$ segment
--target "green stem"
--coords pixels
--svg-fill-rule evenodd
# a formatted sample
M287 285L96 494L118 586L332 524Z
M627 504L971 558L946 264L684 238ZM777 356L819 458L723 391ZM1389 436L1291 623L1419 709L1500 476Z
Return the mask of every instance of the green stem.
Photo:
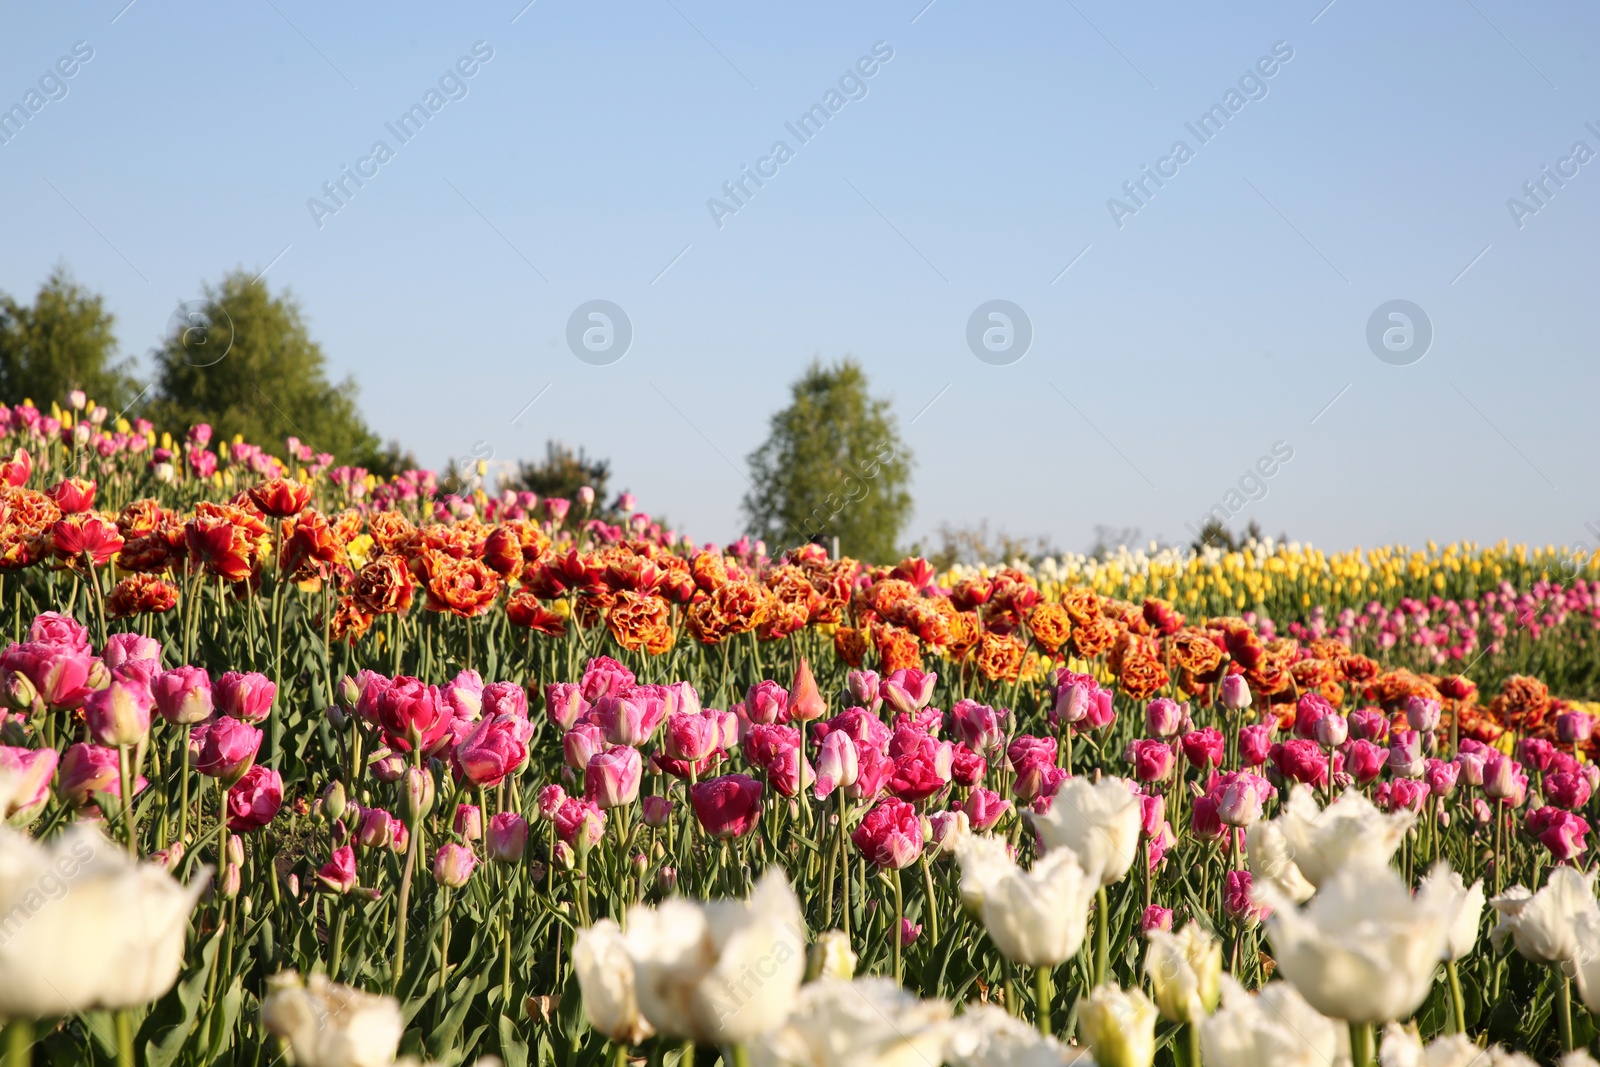
M10 1021L6 1027L6 1038L5 1067L31 1067L32 1056L31 1052L34 1041L34 1023L32 1019L18 1018Z
M904 924L903 917L904 913L900 870L896 867L893 872L893 884L895 904L895 920L890 936L893 953L893 975L897 984L901 983L903 976L903 966L902 962L903 944L902 930Z
M1199 1026L1197 1022L1192 1021L1184 1025L1188 1063L1187 1067L1201 1067L1202 1058Z
M1101 886L1096 892L1096 911L1095 976L1094 985L1098 987L1107 981L1109 950L1109 909L1108 898L1105 887Z
M115 1020L118 1056L117 1057L118 1067L135 1067L133 1021L130 1009L122 1008L115 1011Z
M748 1052L743 1045L737 1044L732 1047L731 1053L732 1067L750 1067L750 1061Z
M410 829L398 903L392 981L394 991L398 991L403 974L405 958L405 941L409 923L408 911L412 881L415 869L423 820L418 818L413 820L414 825Z
M1557 989L1557 1012L1562 1051L1569 1052L1574 1049L1571 1002L1570 980L1562 971Z
M1047 1036L1052 1034L1051 1008L1052 986L1050 968L1042 965L1035 968L1036 999L1036 1021L1041 1034Z
M921 860L924 879L925 901L924 911L929 927L930 938L929 945L936 945L940 943L940 931L938 913L938 905L935 895L935 888L930 864L925 852Z
M137 857L138 853L134 822L133 803L134 777L129 746L123 745L118 748L123 827L126 845L130 855Z
M1352 1067L1373 1067L1374 1038L1371 1023L1349 1023Z
M1450 958L1446 965L1451 997L1456 1032L1462 1034L1467 1032L1466 1026L1464 998L1456 961Z

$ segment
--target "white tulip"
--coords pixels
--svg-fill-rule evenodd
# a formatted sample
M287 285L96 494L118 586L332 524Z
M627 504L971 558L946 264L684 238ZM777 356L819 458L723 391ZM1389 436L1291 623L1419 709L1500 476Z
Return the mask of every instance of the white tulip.
M1425 1047L1413 1031L1391 1021L1385 1031L1379 1054L1381 1067L1538 1067L1534 1060L1496 1045L1483 1049L1464 1035L1456 1034L1441 1036Z
M1510 935L1518 952L1532 961L1549 964L1573 961L1579 954L1577 926L1579 917L1597 911L1592 879L1569 866L1558 866L1551 870L1544 888L1534 894L1521 885L1515 885L1504 893L1489 902L1501 917L1490 935L1497 951Z
M1294 862L1279 820L1260 820L1250 826L1246 834L1248 860L1254 886L1260 888L1270 885L1283 895L1296 903L1303 903L1314 894L1315 888L1304 876Z
M1284 814L1274 821L1280 823L1293 862L1312 885L1319 887L1346 866L1357 865L1374 867L1387 865L1415 821L1415 812L1382 813L1357 789L1349 789L1325 809L1320 809L1310 788L1298 783L1291 792Z
M1197 1022L1215 1009L1219 999L1222 964L1220 942L1192 920L1177 934L1157 929L1148 934L1150 948L1145 960L1144 969L1151 979L1155 1002L1165 1018L1173 1022Z
M953 1028L950 1022L951 1008L945 1001L922 1001L887 978L870 978L853 981L825 978L802 987L789 1019L777 1029L753 1041L748 1047L752 1067L921 1067L942 1062Z
M1263 898L1275 908L1266 925L1279 970L1321 1014L1355 1023L1378 1023L1409 1016L1429 994L1437 967L1446 952L1451 918L1413 897L1398 874L1389 867L1357 865L1345 867L1326 882L1303 910L1268 888Z
M851 946L849 938L841 931L836 929L824 932L811 947L808 953L806 981L827 977L848 981L853 978L858 958Z
M701 905L675 897L655 908L637 905L629 910L625 941L636 971L636 994L642 1015L662 1034L718 1046L741 1044L781 1024L787 1016L804 975L806 934L798 902L784 875L775 869L764 876L748 901L723 900Z
M974 915L981 915L984 899L990 885L1017 868L1006 839L994 836L971 834L958 839L954 853L960 866L960 891L964 907Z
M586 1015L591 1026L614 1042L630 1045L639 1044L655 1032L650 1023L641 1016L636 995L634 966L620 927L611 919L602 919L589 928L579 932L572 948L572 961L580 986Z
M1584 1050L1575 1050L1564 1055L1558 1063L1558 1067L1600 1067L1598 1063Z
M1591 1012L1600 1013L1600 908L1580 913L1575 921L1575 930L1577 950L1572 958L1578 992L1581 1000Z
M176 882L162 865L138 862L88 824L77 824L46 846L10 829L0 827L0 1017L37 1018L143 1005L164 995L174 984L181 969L189 916L209 880L209 867L187 887Z
M289 1043L297 1067L388 1067L393 1064L405 1025L397 999L376 995L330 981L321 973L313 974L303 984L297 972L287 970L269 980L269 994L261 1004L262 1021L267 1030Z
M1446 915L1448 926L1447 960L1456 960L1470 953L1476 944L1485 900L1482 879L1478 880L1469 888L1458 873L1444 868L1436 868L1434 872L1422 879L1418 893L1419 900Z
M1221 1009L1200 1023L1203 1061L1208 1067L1327 1067L1349 1063L1348 1030L1316 1012L1288 982L1272 982L1255 994L1248 993L1232 976L1223 975Z
M1150 1067L1155 1053L1154 1027L1159 1013L1147 996L1138 988L1126 990L1103 984L1091 991L1080 1013L1080 1026L1097 1067Z
M1008 860L1004 869L985 868L980 875L988 880L981 888L981 916L988 933L1002 953L1013 962L1036 966L1054 966L1076 954L1084 939L1090 904L1098 885L1079 865L1077 855L1069 849L1049 852L1037 859L1031 871L1024 871ZM967 874L963 863L963 882Z
M1035 1028L1025 1024L1002 1009L993 1005L980 1005L968 1008L956 1021L956 1030L946 1054L952 1067L1095 1067L1087 1050L1062 1044L1053 1037L1043 1036Z
M1032 816L1033 823L1048 850L1069 849L1077 854L1080 866L1102 886L1113 884L1125 876L1138 855L1141 829L1141 803L1131 783L1121 778L1107 777L1092 785L1084 776L1065 780L1056 791L1048 813Z

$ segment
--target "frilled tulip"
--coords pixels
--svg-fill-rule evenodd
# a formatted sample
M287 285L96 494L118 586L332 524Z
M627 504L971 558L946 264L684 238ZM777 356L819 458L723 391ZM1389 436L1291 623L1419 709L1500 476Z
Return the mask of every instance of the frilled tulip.
M674 896L655 908L637 904L629 910L624 938L634 969L640 1013L662 1034L708 1045L727 1046L745 1043L779 1026L792 1011L805 969L805 924L798 901L781 872L774 870L764 875L747 902L719 901L702 905Z
M278 770L259 765L251 767L227 792L228 828L234 831L250 831L266 826L276 815L283 805L283 783Z
M1510 936L1517 951L1528 959L1545 964L1564 964L1577 958L1579 953L1577 926L1579 917L1597 911L1592 875L1586 875L1571 867L1560 866L1550 869L1545 886L1535 894L1518 884L1488 902L1500 916L1490 939L1497 951Z
M852 835L852 841L871 862L886 870L898 870L911 864L921 855L924 843L920 820L912 805L895 797L885 799L866 814Z
M0 944L0 1015L12 1020L67 1016L87 1011L138 1007L160 998L173 986L182 965L190 914L209 880L209 870L184 887L159 864L138 862L87 824L77 823L45 846L13 830L0 828L0 867L7 873L0 887L0 912L9 917Z
M1091 784L1085 777L1070 778L1061 784L1048 813L1033 816L1034 826L1047 849L1068 849L1077 855L1079 864L1091 879L1097 879L1099 885L1108 886L1120 880L1126 875L1138 853L1142 808L1137 794L1125 780L1109 776Z
M1313 886L1319 886L1346 866L1376 867L1385 865L1399 847L1415 820L1415 812L1382 813L1360 792L1349 789L1325 809L1320 809L1309 787L1297 785L1291 792L1284 814L1274 821L1281 829L1294 864Z
M564 682L545 684L544 691L546 716L555 725L563 730L570 729L589 709L589 703L583 696L579 683Z
M528 759L527 743L532 733L532 727L527 719L510 713L480 719L453 752L455 761L464 777L477 786L493 788L520 769Z
M967 905L978 908L985 927L1001 952L1014 962L1036 966L1054 966L1076 954L1085 936L1088 914L1099 882L1081 869L1076 854L1064 849L1042 855L1027 872L1022 870L1007 856L1002 840L997 850L990 839L975 837L964 838L956 850L961 867L961 894Z
M1215 1067L1322 1067L1347 1061L1348 1053L1341 1054L1342 1029L1327 1017L1318 1013L1288 981L1269 982L1257 993L1248 993L1231 975L1223 975L1221 1008L1201 1024L1201 1045L1204 1062Z
M563 801L552 819L559 838L563 841L582 851L592 848L603 836L606 819L605 813L598 805L586 800L570 797Z
M402 753L419 749L427 753L448 734L453 716L444 705L438 687L424 683L417 678L404 676L395 678L377 697L376 718L385 735L386 744Z

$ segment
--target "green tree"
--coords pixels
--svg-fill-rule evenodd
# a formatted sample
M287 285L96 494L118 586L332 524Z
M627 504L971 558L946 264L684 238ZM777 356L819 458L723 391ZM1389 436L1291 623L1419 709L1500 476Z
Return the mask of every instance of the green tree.
M82 389L95 401L118 412L135 398L138 388L130 372L132 360L117 360L113 315L105 309L102 297L75 283L65 268L57 267L42 284L31 306L18 302L8 295L0 293L0 399L13 404L29 398L47 411L51 401L63 402L71 389Z
M839 538L841 552L867 561L886 562L895 559L897 538L911 516L912 500L908 488L913 455L902 441L887 399L871 397L861 365L848 357L829 367L816 360L792 387L792 403L772 417L769 439L748 457L753 485L743 502L748 534L765 540L770 553L818 539Z
M364 466L381 474L403 458L396 445L385 451L379 438L365 424L356 405L357 386L350 377L336 385L328 380L326 355L309 335L297 302L289 295L272 296L265 284L238 270L207 289L204 315L174 329L154 354L159 395L155 408L157 424L176 429L198 422L209 422L222 440L237 434L281 457L286 437L295 436L318 452L332 453L338 462Z

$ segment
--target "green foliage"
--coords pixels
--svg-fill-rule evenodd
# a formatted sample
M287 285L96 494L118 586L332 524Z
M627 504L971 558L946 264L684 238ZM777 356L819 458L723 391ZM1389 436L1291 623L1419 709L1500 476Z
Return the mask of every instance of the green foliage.
M55 269L41 286L31 306L0 293L0 399L13 404L28 398L47 410L51 401L64 401L69 390L82 389L96 402L117 411L133 400L139 389L129 371L131 360L115 360L117 343L113 332L114 318L105 308L102 298L74 282L64 267Z
M1243 533L1236 534L1219 519L1213 517L1201 526L1197 537L1191 546L1197 552L1209 547L1217 548L1225 552L1233 552L1241 550L1248 542L1261 540L1263 536L1258 522L1252 519Z
M559 441L551 440L546 443L546 455L541 461L519 461L517 474L507 482L509 488L537 493L541 498L551 497L568 499L576 504L577 490L586 485L593 488L597 503L608 500L608 484L611 473L609 460L588 457L582 447L576 452Z
M870 396L866 376L858 362L848 358L827 368L816 360L793 386L791 405L772 416L769 440L749 456L752 486L743 501L748 533L766 540L770 554L818 538L839 537L841 553L877 563L895 559L897 539L914 506L908 488L913 455L901 440L888 400Z
M245 439L282 455L285 437L295 436L318 452L332 453L340 462L357 464L381 473L404 458L393 445L386 454L378 437L366 426L356 406L356 386L352 378L336 384L328 380L325 354L309 335L297 303L288 295L272 296L266 285L237 270L205 290L210 322L202 328L175 329L154 353L159 396L154 406L156 423L173 428L208 421L223 441L241 433Z

